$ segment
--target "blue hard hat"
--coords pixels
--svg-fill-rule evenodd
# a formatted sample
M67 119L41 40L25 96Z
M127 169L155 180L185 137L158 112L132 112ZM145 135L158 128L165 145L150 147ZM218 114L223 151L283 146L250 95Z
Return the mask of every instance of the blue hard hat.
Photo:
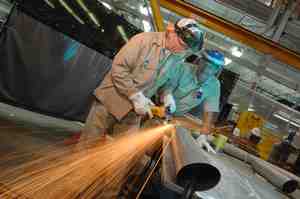
M223 68L225 64L225 58L224 56L220 51L216 50L206 50L202 53L203 57L203 58L207 59L206 60L219 68L219 70L223 69Z

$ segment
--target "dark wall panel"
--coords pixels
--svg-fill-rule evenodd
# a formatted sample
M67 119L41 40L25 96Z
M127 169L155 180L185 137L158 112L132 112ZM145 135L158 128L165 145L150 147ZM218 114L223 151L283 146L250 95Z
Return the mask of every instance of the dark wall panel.
M61 118L84 121L89 109L92 99L92 94L94 90L100 83L105 75L111 67L111 60L121 47L125 44L126 40L141 31L129 23L122 17L104 7L99 1L89 0L84 1L86 6L98 21L100 26L97 26L84 10L74 1L64 1L82 20L85 23L79 23L67 10L60 1L54 0L50 0L54 7L49 6L46 1L36 0L16 0L16 5L0 35L0 100L26 109Z
M83 121L89 108L91 95L95 87L100 83L104 76L111 66L111 60L103 55L48 27L19 11L15 10L12 14L6 27L0 36L0 93L1 101L8 102L32 110L54 116L64 118Z

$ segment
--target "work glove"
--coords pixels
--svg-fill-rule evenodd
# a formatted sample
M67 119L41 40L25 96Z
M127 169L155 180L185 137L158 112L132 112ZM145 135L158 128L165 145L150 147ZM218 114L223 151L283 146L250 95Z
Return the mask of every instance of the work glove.
M170 94L168 94L163 97L163 102L165 107L169 108L170 113L172 114L176 112L176 103L174 97Z
M135 112L139 115L146 115L147 113L151 113L151 106L154 106L154 104L149 98L145 97L143 93L141 91L130 96L129 98L132 102L134 109Z
M201 148L205 148L208 152L212 152L212 153L216 154L216 152L210 145L207 138L207 135L201 134L200 135L197 139L198 140L196 140L199 145Z

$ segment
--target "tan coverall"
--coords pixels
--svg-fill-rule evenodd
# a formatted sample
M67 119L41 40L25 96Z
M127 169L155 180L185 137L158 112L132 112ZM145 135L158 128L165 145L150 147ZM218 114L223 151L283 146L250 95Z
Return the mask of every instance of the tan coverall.
M130 127L130 129L139 127L140 117L135 114L131 102L128 98L133 94L147 89L153 82L156 76L157 70L161 56L161 52L165 45L165 32L149 32L147 33L141 33L135 36L118 52L113 61L111 70L110 70L94 93L96 98L89 113L83 133L91 136L100 135L111 130L114 124L118 122Z
M120 130L130 130L139 128L141 118L133 111L133 107L130 100L128 99L131 95L140 91L144 91L152 85L157 74L159 65L160 59L164 57L163 49L165 46L165 33L150 32L148 33L141 33L135 36L118 52L113 61L111 70L110 70L94 93L96 98L93 104L89 114L82 134L83 140L91 136L98 136L106 132L111 131L115 123L121 123L124 127ZM120 190L120 186L116 185L110 189L102 198L116 198L116 196Z

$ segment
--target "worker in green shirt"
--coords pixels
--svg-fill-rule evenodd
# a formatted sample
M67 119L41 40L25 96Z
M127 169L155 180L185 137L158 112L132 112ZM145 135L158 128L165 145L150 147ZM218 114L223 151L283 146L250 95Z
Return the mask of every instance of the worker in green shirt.
M165 107L169 108L170 113L176 116L181 116L187 113L197 106L202 105L204 114L202 118L203 124L201 131L201 133L209 134L213 121L214 113L219 112L220 88L220 83L216 76L220 73L224 66L224 55L218 51L214 50L205 50L191 63L185 62L177 65L169 70L164 74L157 78L157 84L160 85L160 82L166 82L161 88L161 100Z

